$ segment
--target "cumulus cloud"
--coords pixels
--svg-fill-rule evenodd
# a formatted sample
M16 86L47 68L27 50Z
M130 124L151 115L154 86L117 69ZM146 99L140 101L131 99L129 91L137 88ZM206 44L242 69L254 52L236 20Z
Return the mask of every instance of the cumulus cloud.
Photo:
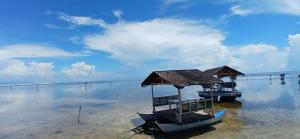
M268 69L276 69L280 70L286 68L287 54L287 50L283 50L279 49L274 46L265 44L255 44L236 47L227 46L222 43L225 37L223 32L200 23L196 21L184 19L155 19L141 22L124 22L111 25L101 34L87 36L84 40L84 42L89 49L101 51L108 53L111 58L121 61L129 65L146 65L158 61L163 61L163 66L154 64L157 67L151 67L156 69L167 68L197 68L204 69L224 65L228 65L242 69L246 71L265 71Z
M41 45L23 44L15 44L13 45L0 46L0 77L5 80L8 81L51 81L55 74L53 70L55 67L53 63L45 62L26 62L22 61L22 58L53 58L62 57L85 56L89 52L70 52L59 48L49 47Z
M112 58L125 62L128 64L137 63L142 63L146 61L157 60L162 60L177 64L181 62L183 64L187 63L197 65L213 65L223 63L232 58L226 48L220 42L225 38L220 31L207 27L191 20L171 19L156 19L142 22L123 22L110 25L102 34L87 36L84 41L88 48L105 52L110 53Z
M56 67L52 64L54 63L33 62L29 62L31 63L27 64L19 60L9 60L8 62L7 60L4 68L0 70L0 77L8 81L15 80L20 80L25 81L23 80L29 79L32 81L40 80L44 80L43 81L52 79L53 71L53 69Z
M14 45L8 45L0 47L0 57L3 61L3 59L22 58L27 58L46 57L62 57L77 56L84 55L80 53L74 53L70 52L57 48L49 47L38 45L17 44L16 44Z
M96 75L96 67L94 65L90 65L82 61L80 62L78 62L71 64L71 66L67 68L62 69L61 72L67 76L73 79L78 79L82 80L85 79L89 79L94 78L92 77Z
M240 69L242 70L249 71L273 71L282 70L286 68L287 67L288 55L288 50L286 49L280 49L274 46L266 44L252 44L250 45L242 46L233 50L232 52L233 56L239 59L237 65L240 65Z
M232 10L233 14L242 15L246 15L252 13L252 14L263 13L269 13L286 14L298 16L300 16L300 0L232 0L229 2L236 4L236 5L231 8L231 12Z
M295 70L299 70L300 66L299 64L300 62L299 56L300 50L300 34L296 34L294 35L289 35L288 38L289 48L288 46L289 54L289 67Z

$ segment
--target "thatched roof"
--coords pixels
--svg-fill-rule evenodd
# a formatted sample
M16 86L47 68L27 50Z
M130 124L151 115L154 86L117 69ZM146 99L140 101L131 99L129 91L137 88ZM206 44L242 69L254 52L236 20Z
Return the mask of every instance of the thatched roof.
M232 76L245 75L245 74L230 67L226 66L221 66L223 67L212 68L214 69L209 69L205 71L203 71L207 74L213 75L217 75L219 77L225 77Z
M193 85L205 85L222 82L222 81L210 75L208 75L201 71L197 69L192 69L190 70L176 70L158 71L154 71L140 84L144 87L150 85L158 84L162 84L173 85L178 88L182 88L186 86Z

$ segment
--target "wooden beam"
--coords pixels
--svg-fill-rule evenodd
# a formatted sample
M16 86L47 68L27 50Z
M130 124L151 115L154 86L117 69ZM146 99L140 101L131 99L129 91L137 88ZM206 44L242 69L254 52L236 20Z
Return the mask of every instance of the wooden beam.
M211 96L212 106L211 111L212 109L211 113L212 111L212 116L214 116L214 105L213 100L214 102L213 98L213 94L212 91L213 85L211 84L210 88L210 92Z
M155 112L154 99L154 91L152 83L151 86L152 99L153 113Z
M181 124L182 122L182 105L181 92L180 88L177 88L178 90L179 104L179 116L178 119L179 117L178 122L179 123Z

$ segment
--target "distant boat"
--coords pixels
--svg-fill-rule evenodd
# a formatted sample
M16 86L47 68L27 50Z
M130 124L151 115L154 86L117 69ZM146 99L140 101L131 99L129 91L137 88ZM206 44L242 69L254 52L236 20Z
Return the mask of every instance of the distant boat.
M155 71L150 74L141 84L143 87L147 86L151 86L152 94L153 110L151 114L146 114L138 113L140 117L146 121L152 123L161 131L165 133L174 132L200 127L210 126L217 123L221 121L226 111L226 108L220 111L215 113L212 95L210 99L204 99L200 98L198 99L182 100L181 93L181 89L187 86L194 85L209 85L211 86L216 83L223 82L218 79L204 73L196 69L190 70L179 70L159 71ZM177 90L177 95L166 96L154 97L153 86L156 85L173 85ZM164 107L168 106L168 109L164 109L162 110L161 106ZM157 109L158 106L161 109ZM206 109L209 112L205 112Z
M229 77L231 81L229 82L225 82L217 83L212 86L206 85L202 85L203 89L203 91L199 91L199 96L205 98L209 98L210 96L211 91L215 100L216 99L219 97L220 97L220 101L233 101L237 98L241 97L242 95L242 93L236 89L237 84L236 83L235 81L237 76L244 75L246 75L245 74L230 67L226 66L221 66L223 67L219 67L211 69L204 71L204 73L209 74L213 76L215 76L219 79L221 79L225 77Z

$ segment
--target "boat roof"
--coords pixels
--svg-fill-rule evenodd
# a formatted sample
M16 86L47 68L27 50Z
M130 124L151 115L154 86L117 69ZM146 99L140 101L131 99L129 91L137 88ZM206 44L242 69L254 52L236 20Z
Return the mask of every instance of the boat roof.
M210 69L203 71L207 74L220 76L218 77L227 77L232 76L245 75L245 74L239 71L228 66L220 66L222 67L212 68L214 69Z
M217 83L223 82L222 81L216 78L211 75L205 73L197 69L188 69L186 70L172 70L158 71L154 71L141 83L142 87L144 87L150 85L172 85L176 87L177 88L182 88L186 86L193 85L205 85Z

